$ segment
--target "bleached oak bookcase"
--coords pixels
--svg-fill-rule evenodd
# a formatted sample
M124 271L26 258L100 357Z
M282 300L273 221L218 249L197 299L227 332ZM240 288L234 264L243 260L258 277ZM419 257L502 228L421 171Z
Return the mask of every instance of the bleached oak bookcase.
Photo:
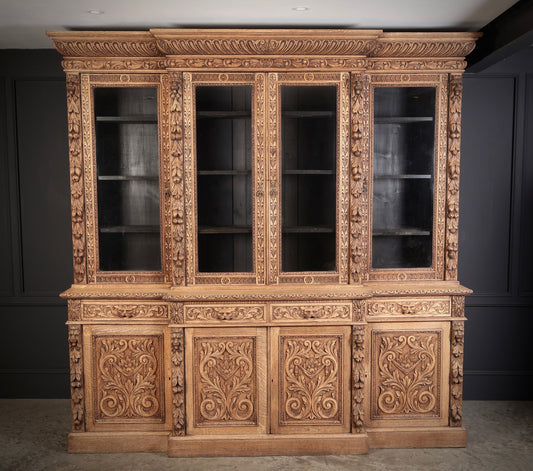
M364 453L374 447L465 446L467 434L461 424L464 298L470 291L457 282L459 178L462 72L477 37L476 33L385 33L380 30L154 30L143 32L48 32L64 59L67 88L74 268L74 285L61 295L68 300L73 425L68 444L70 452L166 451L172 456Z

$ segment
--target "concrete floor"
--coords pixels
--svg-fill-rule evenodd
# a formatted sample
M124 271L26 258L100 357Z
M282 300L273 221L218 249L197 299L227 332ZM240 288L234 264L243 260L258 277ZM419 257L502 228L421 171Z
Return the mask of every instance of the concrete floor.
M217 471L242 470L310 471L319 470L433 470L533 471L533 402L492 402L470 401L464 404L464 424L469 434L469 445L463 449L371 450L368 455L348 456L257 457L251 458L169 458L162 453L112 454L67 454L66 449L66 436L70 427L70 402L66 400L15 400L1 399L0 404L0 471L33 471L46 470L63 471L86 470L104 471L141 470Z

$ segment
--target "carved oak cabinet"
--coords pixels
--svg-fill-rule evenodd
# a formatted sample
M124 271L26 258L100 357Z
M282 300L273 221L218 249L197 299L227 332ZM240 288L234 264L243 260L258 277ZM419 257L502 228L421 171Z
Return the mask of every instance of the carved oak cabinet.
M470 291L457 282L461 74L478 35L471 33L385 33L379 30L155 30L144 32L49 32L64 61L67 79L74 272L74 285L62 295L68 300L73 428L68 440L71 452L166 451L172 456L365 453L371 447L465 446L467 434L461 425L464 298Z

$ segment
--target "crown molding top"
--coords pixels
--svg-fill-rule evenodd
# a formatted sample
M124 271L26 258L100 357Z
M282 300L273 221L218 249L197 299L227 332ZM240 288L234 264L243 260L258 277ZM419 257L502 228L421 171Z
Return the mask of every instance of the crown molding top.
M56 49L65 57L146 57L169 56L293 56L297 55L320 56L349 56L391 58L425 57L438 58L463 58L472 51L480 33L386 33L381 30L279 29L154 29L144 32L102 31L47 31L48 36L52 38Z

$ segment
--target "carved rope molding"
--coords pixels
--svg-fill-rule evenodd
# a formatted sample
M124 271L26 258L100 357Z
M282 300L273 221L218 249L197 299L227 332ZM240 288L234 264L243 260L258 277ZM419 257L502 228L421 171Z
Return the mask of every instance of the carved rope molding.
M69 325L68 330L69 351L70 363L70 383L71 395L72 417L72 428L73 432L85 432L85 409L84 386L82 343L82 329L81 325Z
M360 433L364 432L364 402L365 394L366 374L364 362L365 356L365 326L353 326L352 337L352 422L352 430L356 433Z
M185 230L184 207L184 196L183 179L184 175L183 160L183 86L181 73L170 73L170 159L171 175L170 182L172 225L172 239L173 283L179 286L185 284Z
M172 412L172 436L185 436L185 389L184 366L184 328L173 328L171 331L171 376L172 398L173 409Z
M80 79L79 75L68 73L66 76L68 127L71 197L71 205L73 252L74 283L86 283L86 244L85 221L84 188L82 150L81 117L81 102Z
M368 272L368 262L366 257L368 228L368 153L368 105L369 83L367 76L352 73L351 103L352 113L351 138L351 152L350 172L351 176L350 201L350 279L351 283L358 283L366 279Z
M448 152L447 167L448 181L446 207L446 247L445 280L457 280L458 232L459 204L460 151L461 125L462 75L454 74L450 76L449 89L448 134Z

